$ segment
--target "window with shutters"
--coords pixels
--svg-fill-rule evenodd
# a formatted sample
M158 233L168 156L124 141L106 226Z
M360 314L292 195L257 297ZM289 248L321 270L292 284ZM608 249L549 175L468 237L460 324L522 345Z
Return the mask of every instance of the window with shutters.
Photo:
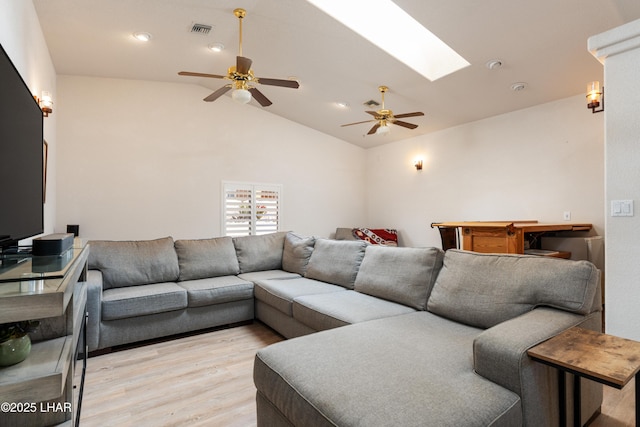
M237 236L258 235L272 233L279 230L280 214L280 205L282 197L282 186L273 184L223 182L222 227L225 236Z

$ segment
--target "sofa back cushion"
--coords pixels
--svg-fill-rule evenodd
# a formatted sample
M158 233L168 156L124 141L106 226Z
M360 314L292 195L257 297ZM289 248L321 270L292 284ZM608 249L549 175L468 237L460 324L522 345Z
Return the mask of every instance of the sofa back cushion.
M239 272L239 265L232 237L220 237L216 238L195 240L177 240L175 243L175 249L178 257L179 269L179 280L183 281L230 275L237 275Z
M166 282L177 281L179 276L178 259L174 247L174 240L170 237L152 240L136 241L104 241L96 240L90 241L89 268L101 270L103 278L103 289Z
M342 286L348 289L354 289L354 284L359 268L364 256L365 248L369 245L363 241L344 241L324 239L317 239L306 270L305 277Z
M438 248L405 248L371 245L366 248L366 252L355 281L355 290L373 296L402 304L420 310L425 310L428 298L443 262L444 252Z
M483 328L489 328L502 322L516 317L541 305L557 308L581 314L591 313L600 278L599 270L588 261L573 261L535 256L499 254L484 254L454 250L449 250L445 253L443 266L437 278L427 304L428 311L468 325Z
M255 271L273 270L282 268L282 263L284 243L286 232L278 232L270 234L235 237L233 240L241 274Z
M285 237L282 264L282 269L286 271L296 273L304 277L315 243L315 237L306 237L300 236L292 232L288 232Z

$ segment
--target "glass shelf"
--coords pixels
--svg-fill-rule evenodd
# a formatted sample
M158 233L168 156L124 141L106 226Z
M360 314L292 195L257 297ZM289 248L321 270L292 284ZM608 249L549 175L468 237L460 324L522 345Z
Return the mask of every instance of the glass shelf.
M64 277L69 267L76 256L81 252L82 248L71 248L60 255L48 256L35 256L20 254L4 255L0 261L0 282L31 281L29 280L59 278Z

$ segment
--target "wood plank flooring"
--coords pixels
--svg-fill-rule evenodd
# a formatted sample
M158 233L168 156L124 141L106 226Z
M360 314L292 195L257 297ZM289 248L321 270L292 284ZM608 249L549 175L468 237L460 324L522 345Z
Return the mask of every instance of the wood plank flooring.
M256 351L283 338L262 324L254 323L124 350L88 358L81 417L81 427L134 426L233 426L244 427L256 425L255 404L255 389L252 378L253 361Z
M255 403L255 389L252 378L253 361L256 351L283 338L261 323L243 325L127 349L89 358L81 417L81 427L173 426L246 427L256 426ZM625 427L634 425L634 381L621 391L604 386L603 413L592 422L591 427Z

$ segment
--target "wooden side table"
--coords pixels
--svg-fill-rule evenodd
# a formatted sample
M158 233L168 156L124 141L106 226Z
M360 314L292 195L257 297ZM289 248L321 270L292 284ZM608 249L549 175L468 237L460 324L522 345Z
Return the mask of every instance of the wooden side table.
M560 425L566 425L566 396L565 371L574 375L574 426L581 426L580 378L583 377L621 390L632 378L636 377L635 400L636 425L640 427L640 380L640 342L621 338L577 327L574 327L528 350L528 355L535 360L558 369L559 375Z

